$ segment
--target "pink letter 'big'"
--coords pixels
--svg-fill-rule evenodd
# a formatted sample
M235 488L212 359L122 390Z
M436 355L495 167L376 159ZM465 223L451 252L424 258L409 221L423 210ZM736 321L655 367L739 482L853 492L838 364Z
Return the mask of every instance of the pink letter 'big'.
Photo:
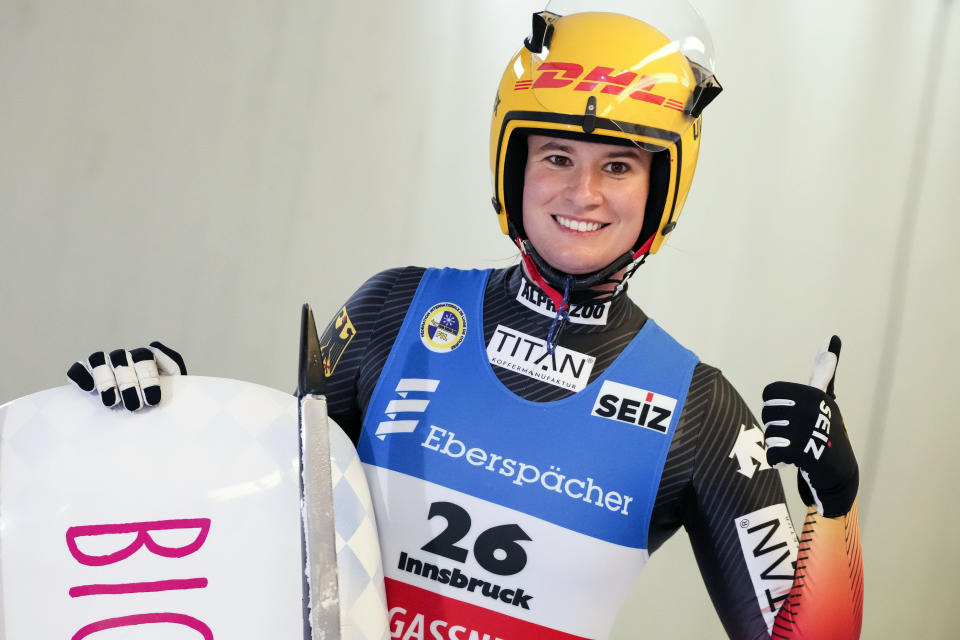
M124 560L144 546L153 554L169 558L180 558L192 554L202 546L209 532L211 520L207 518L193 518L132 523L75 526L69 528L66 533L66 542L72 556L83 565L92 566L103 566ZM79 550L76 540L83 537L125 533L137 533L135 540L125 547L115 552L104 555L89 555ZM149 533L153 531L174 530L176 529L199 529L199 533L191 543L180 547L166 547L155 542Z
M145 547L153 554L167 558L180 558L190 555L202 547L208 535L211 522L210 518L193 518L117 524L86 525L70 527L66 533L66 542L71 555L80 563L87 566L102 566L120 562ZM213 633L206 624L194 617L182 614L166 612L158 612L110 618L86 625L72 636L72 640L81 640L100 631L117 628L149 624L177 624L195 630L206 640L213 640ZM88 585L75 587L70 590L71 597L149 592L186 589L204 588L207 584L206 577L187 580L171 580L112 585ZM102 555L90 555L79 550L77 543L78 538L116 534L125 534L136 533L135 539L126 546L114 552ZM179 547L170 547L159 544L151 537L151 532L199 529L192 542Z

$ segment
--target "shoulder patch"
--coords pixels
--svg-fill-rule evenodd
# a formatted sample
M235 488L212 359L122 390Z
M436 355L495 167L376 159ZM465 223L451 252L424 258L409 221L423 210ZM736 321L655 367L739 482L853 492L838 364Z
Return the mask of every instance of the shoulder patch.
M737 472L746 477L752 479L757 470L765 470L770 469L766 456L763 431L754 424L749 429L746 424L742 424L736 441L728 456L729 459L736 459L738 466Z
M420 334L421 340L425 347L434 352L443 353L453 351L463 342L467 329L466 315L460 307L450 302L443 302L433 306L424 314L420 326Z
M345 305L326 328L321 339L321 350L325 377L331 377L340 359L357 332L348 315Z

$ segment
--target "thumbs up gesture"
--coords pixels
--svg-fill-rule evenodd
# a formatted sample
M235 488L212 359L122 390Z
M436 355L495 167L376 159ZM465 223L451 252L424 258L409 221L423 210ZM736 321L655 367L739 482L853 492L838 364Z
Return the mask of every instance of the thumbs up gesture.
M802 498L809 507L815 505L820 514L827 517L838 517L846 514L852 506L857 494L859 479L858 467L839 408L835 402L834 383L841 343L837 336L833 336L828 347L818 354L808 385L786 382L777 382L767 385L763 392L762 420L764 424L768 463L773 466L792 464L798 466L798 487Z

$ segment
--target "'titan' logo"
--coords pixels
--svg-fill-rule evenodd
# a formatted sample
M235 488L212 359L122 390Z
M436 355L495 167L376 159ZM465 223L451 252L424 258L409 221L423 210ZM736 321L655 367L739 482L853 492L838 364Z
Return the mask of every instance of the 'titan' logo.
M732 459L736 457L739 467L738 472L751 480L758 469L762 470L771 469L767 462L762 430L758 426L753 426L748 429L745 425L741 425L738 437L728 457Z
M440 381L431 379L411 378L404 378L399 381L395 389L400 398L391 400L388 404L384 412L390 420L380 422L375 433L376 437L383 441L387 435L397 433L414 433L420 419L396 419L398 414L405 413L425 413L430 399L423 399L407 398L408 394L412 392L434 393Z
M733 524L738 532L743 555L761 610L769 631L772 627L779 607L788 596L793 584L799 544L785 505L781 503L768 506L754 512L734 518Z
M639 426L661 433L666 433L669 427L671 417L676 408L676 399L671 397L619 383L605 380L597 397L591 415Z
M555 348L553 355L548 352L544 340L504 326L498 325L487 346L487 354L490 363L550 384L575 391L581 391L587 384L596 358L559 346Z

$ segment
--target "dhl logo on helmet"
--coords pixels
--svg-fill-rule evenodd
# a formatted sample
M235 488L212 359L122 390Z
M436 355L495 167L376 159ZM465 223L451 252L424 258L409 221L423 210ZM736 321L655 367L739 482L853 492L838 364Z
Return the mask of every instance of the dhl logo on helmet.
M539 74L535 80L518 80L514 86L514 91L545 89L553 89L569 87L575 80L581 80L573 87L573 91L594 92L603 84L602 94L620 95L629 87L637 88L628 94L631 98L681 112L685 111L685 105L680 101L656 94L650 90L656 85L656 80L649 76L640 76L635 72L626 71L615 75L613 67L597 66L584 76L584 67L578 63L560 62L544 62L536 69Z

